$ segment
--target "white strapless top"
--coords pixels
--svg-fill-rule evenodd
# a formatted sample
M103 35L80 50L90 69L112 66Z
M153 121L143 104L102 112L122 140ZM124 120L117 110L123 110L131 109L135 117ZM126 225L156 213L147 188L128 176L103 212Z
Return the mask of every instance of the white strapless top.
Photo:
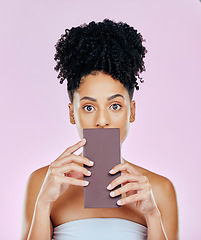
M117 218L91 218L89 219L84 219L76 220L62 224L54 228L53 240L113 240L111 239L120 240L147 240L147 228L140 224L128 220Z

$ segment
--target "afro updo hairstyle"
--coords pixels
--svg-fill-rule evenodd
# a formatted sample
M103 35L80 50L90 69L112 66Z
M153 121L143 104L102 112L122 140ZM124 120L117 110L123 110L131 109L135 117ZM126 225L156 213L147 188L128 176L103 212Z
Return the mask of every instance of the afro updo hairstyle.
M145 68L143 59L147 51L145 47L142 45L143 39L141 34L137 32L134 28L125 23L119 22L117 23L108 19L104 19L103 22L96 23L93 21L88 24L84 24L77 27L73 27L65 30L65 34L63 34L56 44L56 53L54 59L56 62L55 70L59 72L58 77L61 84L67 79L67 88L71 104L73 101L73 94L79 87L81 78L89 74L93 74L97 71L101 71L120 81L128 91L130 99L132 100L134 88L139 89L137 78L142 82L144 81L139 77L139 73L145 71Z

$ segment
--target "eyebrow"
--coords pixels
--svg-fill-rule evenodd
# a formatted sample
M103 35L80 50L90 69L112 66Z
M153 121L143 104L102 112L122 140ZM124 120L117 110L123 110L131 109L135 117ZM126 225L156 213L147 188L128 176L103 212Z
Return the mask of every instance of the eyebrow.
M109 97L108 98L107 100L109 101L117 97L122 97L124 100L124 96L120 94L116 94L114 95L113 95ZM84 96L84 97L80 99L80 101L85 99L88 100L95 102L96 102L98 101L94 98L86 96Z

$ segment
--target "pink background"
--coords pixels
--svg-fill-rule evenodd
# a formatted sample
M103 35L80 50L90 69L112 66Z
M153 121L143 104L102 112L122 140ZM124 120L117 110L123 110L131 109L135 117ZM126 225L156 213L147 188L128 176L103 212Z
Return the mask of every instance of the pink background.
M41 1L9 0L1 2L1 34L0 43L1 65L0 97L1 121L0 128L1 172L0 176L1 188L0 212L1 240L19 239L21 226L21 221L24 193L27 179L31 172L38 168L48 164L56 158L69 146L79 140L75 126L70 125L68 118L68 99L66 91L66 83L61 86L56 78L57 74L53 69L55 64L53 58L55 52L54 45L65 29L95 20L100 21L107 17L116 21L126 22L138 29L146 40L145 45L149 51L145 60L147 72L142 75L146 82L140 85L140 91L135 94L137 107L136 122L131 125L129 135L123 146L123 155L127 160L163 175L171 179L175 186L178 197L180 216L180 231L182 240L196 240L201 239L200 223L201 201L200 187L201 179L201 106L201 30L201 4L199 0L157 0L130 0L118 1L114 0L88 1L47 0Z

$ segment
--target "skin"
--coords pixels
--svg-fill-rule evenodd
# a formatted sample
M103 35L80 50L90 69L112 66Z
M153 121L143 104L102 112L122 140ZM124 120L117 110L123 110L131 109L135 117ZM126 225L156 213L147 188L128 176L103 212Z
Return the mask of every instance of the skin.
M85 139L68 148L54 161L50 165L33 172L29 179L25 196L25 205L23 217L22 239L51 239L53 231L53 226L57 226L63 223L79 219L98 217L117 217L127 219L138 223L148 227L148 239L161 239L178 240L178 213L176 195L173 185L168 179L128 162L122 156L122 163L114 166L110 174L120 171L121 176L113 180L107 187L110 192L111 197L121 195L122 199L118 203L123 208L89 209L83 209L83 187L89 184L83 180L83 175L90 176L91 174L83 165L93 166L89 159L85 158L81 154L76 156L75 152L85 145L86 141ZM120 82L101 72L96 72L96 74L90 74L83 78L78 90L74 93L73 102L69 104L69 112L70 122L76 125L80 138L82 138L83 128L120 128L120 141L122 145L128 133L130 123L134 122L135 118L135 101L130 101L128 92ZM120 188L114 191L113 190L118 184L122 184Z
M135 117L135 102L130 100L128 92L120 82L105 74L101 73L97 75L89 75L82 80L84 82L74 94L73 103L72 105L70 102L69 107L70 119L72 124L76 124L79 136L83 139L83 128L120 128L120 140L122 144L128 133L129 128L130 124L129 123L134 121Z

